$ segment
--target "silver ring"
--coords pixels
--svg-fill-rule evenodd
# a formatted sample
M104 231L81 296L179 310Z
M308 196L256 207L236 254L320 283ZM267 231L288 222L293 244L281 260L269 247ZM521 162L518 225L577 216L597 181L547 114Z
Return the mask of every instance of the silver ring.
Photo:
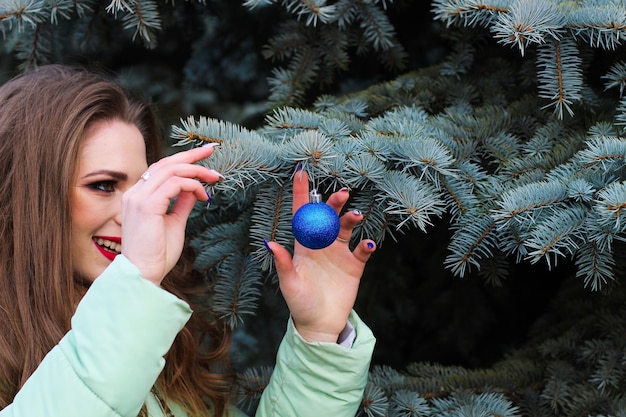
M349 243L350 241L349 239L345 239L338 237L337 236L336 240L343 243Z
M146 171L142 173L140 177L142 179L145 181L147 181L149 179L151 175L149 171Z

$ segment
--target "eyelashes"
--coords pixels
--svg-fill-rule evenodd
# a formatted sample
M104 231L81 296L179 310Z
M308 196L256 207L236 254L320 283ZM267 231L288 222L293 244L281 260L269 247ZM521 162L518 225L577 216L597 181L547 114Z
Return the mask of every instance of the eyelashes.
M88 184L88 187L96 191L107 193L111 193L115 191L115 186L116 188L117 181L109 180L105 181L99 181Z

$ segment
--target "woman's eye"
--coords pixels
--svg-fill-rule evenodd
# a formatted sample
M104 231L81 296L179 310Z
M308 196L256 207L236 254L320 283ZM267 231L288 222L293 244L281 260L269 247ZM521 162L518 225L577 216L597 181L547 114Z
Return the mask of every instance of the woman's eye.
M89 187L95 190L104 192L109 193L114 192L115 190L115 181L98 181L100 182L96 182L89 184Z

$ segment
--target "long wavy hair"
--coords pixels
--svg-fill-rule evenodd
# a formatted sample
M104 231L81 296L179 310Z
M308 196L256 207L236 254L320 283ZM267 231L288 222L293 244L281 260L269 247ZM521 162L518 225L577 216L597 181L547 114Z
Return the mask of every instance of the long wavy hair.
M0 313L0 409L6 407L46 354L70 328L70 319L78 302L87 290L84 283L74 273L69 249L71 232L70 192L77 165L81 144L90 125L99 120L120 120L137 126L145 139L148 165L164 155L163 130L154 108L147 103L135 99L106 75L83 69L49 64L27 72L0 86ZM185 327L177 336L166 358L166 365L156 384L162 396L176 402L191 415L209 415L211 410L220 417L227 408L231 377L228 355L231 338L229 327L221 321L213 319L208 307L195 302L207 289L203 279L192 267L193 253L186 247L180 261L162 283L163 287L191 304L195 312Z

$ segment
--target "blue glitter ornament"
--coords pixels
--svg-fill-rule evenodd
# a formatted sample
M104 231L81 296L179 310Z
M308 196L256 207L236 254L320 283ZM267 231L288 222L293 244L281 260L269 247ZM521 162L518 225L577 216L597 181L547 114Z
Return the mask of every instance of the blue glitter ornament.
M300 207L294 215L292 221L292 231L295 238L300 244L310 249L321 249L327 247L335 241L339 233L340 227L339 217L333 208L321 201L321 197L314 188L310 193L309 203Z

